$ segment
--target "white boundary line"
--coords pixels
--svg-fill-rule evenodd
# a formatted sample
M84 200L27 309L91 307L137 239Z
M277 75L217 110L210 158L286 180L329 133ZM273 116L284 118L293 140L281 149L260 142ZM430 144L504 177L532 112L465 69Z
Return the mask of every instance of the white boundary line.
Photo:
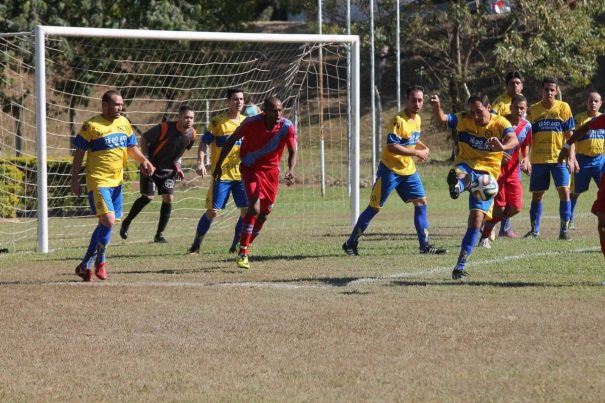
M143 281L139 282L99 282L97 281L89 283L79 282L57 282L45 283L48 285L91 286L108 287L170 287L177 288L181 287L200 288L227 287L256 288L293 289L345 289L357 285L368 284L402 278L410 278L444 272L448 272L452 270L452 265L448 266L440 266L426 269L414 272L407 272L384 275L371 276L359 278L340 286L327 284L301 284L293 279L291 282L283 281L264 281L207 283L187 282L167 282L155 281L147 282ZM579 253L599 251L601 248L581 248L569 251L560 251L542 252L509 256L486 260L469 262L466 266L478 266L530 258L571 253ZM38 283L31 283L30 285L41 285ZM339 277L334 277L335 281Z

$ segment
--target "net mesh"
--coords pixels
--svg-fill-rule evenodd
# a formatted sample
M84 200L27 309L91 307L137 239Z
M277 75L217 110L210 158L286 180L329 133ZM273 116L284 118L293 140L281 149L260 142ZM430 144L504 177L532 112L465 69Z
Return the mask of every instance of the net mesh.
M284 115L296 124L299 137L299 160L297 168L297 186L290 188L282 187L269 225L264 231L287 231L294 234L301 231L328 232L339 226L346 227L350 220L347 185L348 143L347 44L228 42L114 39L49 36L46 40L46 68L49 241L50 249L80 246L95 224L95 220L85 219L90 212L86 198L73 196L70 191L70 171L73 149L72 142L83 122L100 112L100 97L107 89L117 89L123 94L126 115L139 135L165 119L175 119L179 106L186 102L196 110L195 129L202 134L211 117L226 110L226 90L238 86L259 105L266 96L275 95L283 101ZM0 35L0 95L2 103L0 124L0 247L16 250L34 250L37 238L37 215L35 93L34 42L32 33ZM197 145L184 154L183 164L186 178L177 185L171 221L167 230L170 237L186 240L193 237L195 226L204 209L204 200L210 179L196 176ZM129 241L148 242L157 222L159 206L158 202L144 210L131 227ZM126 214L138 194L138 175L135 163L127 165L124 185ZM231 230L239 213L230 202L213 226L214 231ZM325 191L320 186L320 142L323 137L325 145Z

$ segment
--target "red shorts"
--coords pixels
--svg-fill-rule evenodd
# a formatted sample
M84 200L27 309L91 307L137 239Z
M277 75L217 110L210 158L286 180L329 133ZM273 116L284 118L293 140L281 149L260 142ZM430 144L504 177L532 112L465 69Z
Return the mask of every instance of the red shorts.
M251 169L246 167L242 164L240 166L240 170L249 202L260 199L260 208L261 212L266 213L270 212L276 199L278 189L279 177L279 168L265 170Z
M605 175L602 174L597 194L597 198L593 204L591 211L593 214L597 215L600 213L605 213Z
M498 180L498 184L499 188L498 194L495 196L494 201L495 206L505 208L507 205L520 210L522 206L522 186L520 180L513 180L509 179L507 180Z

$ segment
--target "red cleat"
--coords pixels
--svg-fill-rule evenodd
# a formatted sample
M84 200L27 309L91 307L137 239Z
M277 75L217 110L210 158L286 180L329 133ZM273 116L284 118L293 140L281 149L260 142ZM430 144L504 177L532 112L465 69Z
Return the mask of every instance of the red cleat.
M75 269L75 274L82 278L84 280L83 281L87 282L91 281L92 275L92 274L91 270L86 268L81 262Z
M105 269L105 265L106 265L104 262L97 265L95 265L95 274L98 279L103 280L107 279L107 273Z

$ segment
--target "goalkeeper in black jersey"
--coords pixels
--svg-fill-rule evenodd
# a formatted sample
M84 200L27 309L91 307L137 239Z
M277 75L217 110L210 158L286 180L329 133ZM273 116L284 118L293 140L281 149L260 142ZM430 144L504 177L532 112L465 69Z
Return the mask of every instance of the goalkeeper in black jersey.
M140 145L143 152L149 157L156 169L155 173L151 176L140 174L140 188L141 196L134 203L127 217L123 220L120 231L120 237L127 240L129 227L132 222L145 206L152 201L157 187L158 194L162 196L162 203L157 230L153 242L167 243L163 233L170 218L175 182L184 178L180 164L180 160L185 151L191 148L195 141L197 134L193 128L194 112L190 106L184 105L179 108L179 113L176 121L167 121L153 127L141 136Z

